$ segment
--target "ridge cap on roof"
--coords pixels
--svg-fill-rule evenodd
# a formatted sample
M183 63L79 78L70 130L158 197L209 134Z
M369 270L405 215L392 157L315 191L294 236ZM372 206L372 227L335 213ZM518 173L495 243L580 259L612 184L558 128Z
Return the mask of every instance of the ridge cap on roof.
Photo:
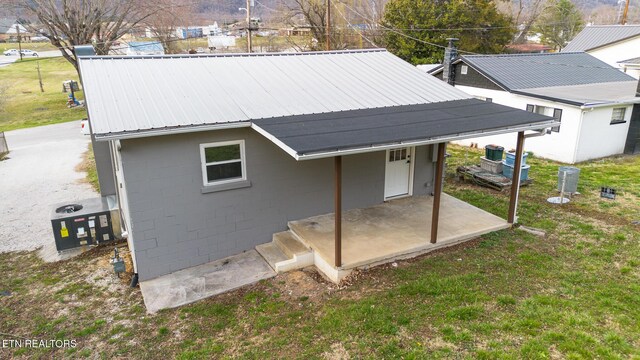
M508 54L485 54L463 55L459 56L462 58L470 58L493 57L527 57L550 56L554 56L582 54L592 56L587 53L583 51L573 51L569 52L564 52L542 53L530 53Z
M361 53L390 53L389 51L383 48L374 48L370 49L358 49L340 50L322 51L300 52L283 52L261 53L229 53L207 54L176 54L154 55L95 55L79 56L78 59L138 59L142 58L147 59L159 59L182 58L212 58L235 57L266 57L289 56L308 56L329 54L338 55Z

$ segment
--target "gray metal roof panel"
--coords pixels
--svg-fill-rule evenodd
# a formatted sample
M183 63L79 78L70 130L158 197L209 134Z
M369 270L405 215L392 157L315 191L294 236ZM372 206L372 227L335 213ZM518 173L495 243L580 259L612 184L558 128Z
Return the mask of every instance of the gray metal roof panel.
M103 56L81 57L79 62L93 131L99 135L190 127L289 116L430 103L471 98L467 94L436 79L384 50L361 50L311 53L245 54L195 56Z
M523 89L519 93L532 96L558 100L559 101L577 105L595 105L610 104L633 103L640 100L636 95L637 81L619 82L565 86Z
M640 57L634 57L636 58L625 59L627 60L618 61L618 63L629 64L640 64Z
M586 51L600 47L633 37L640 36L640 25L592 25L584 28L561 52L565 52Z
M494 55L465 55L461 57L463 61L488 77L507 90L588 84L628 81L634 80L632 77L586 53L544 53L542 54L516 54Z
M406 106L399 108L389 108L357 110L328 114L319 114L256 120L252 123L300 155L331 151L339 151L362 147L368 147L466 134L508 129L530 124L532 129L538 129L540 125L552 122L554 118L476 99L466 99L435 103Z

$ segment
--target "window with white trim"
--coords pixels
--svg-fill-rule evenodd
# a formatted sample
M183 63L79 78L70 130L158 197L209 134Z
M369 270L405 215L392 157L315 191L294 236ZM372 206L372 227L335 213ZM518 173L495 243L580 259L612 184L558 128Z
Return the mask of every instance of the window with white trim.
M526 104L526 111L548 116L552 116L556 121L561 122L562 120L562 109L554 108L530 104ZM550 131L556 132L560 132L560 125L554 127L552 127Z
M626 108L622 107L620 108L614 108L612 114L612 116L610 124L618 124L627 122L625 120Z
M232 141L201 144L200 148L202 169L203 181L204 186L246 180L246 170L244 144L244 140Z

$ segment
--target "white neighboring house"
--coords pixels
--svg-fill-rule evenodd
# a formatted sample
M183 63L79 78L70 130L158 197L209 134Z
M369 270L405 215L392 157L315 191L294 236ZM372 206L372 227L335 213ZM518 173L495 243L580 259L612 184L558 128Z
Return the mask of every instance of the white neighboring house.
M637 79L640 79L640 56L638 57L632 58L621 61L618 62L618 64L622 69L624 72L632 76Z
M624 61L640 57L640 25L592 25L584 28L561 52L586 52L612 66L624 71L629 69L628 73L637 79L640 75L640 71L624 66Z
M546 53L544 54L484 55L463 56L453 62L456 87L478 98L497 103L554 117L561 121L561 125L546 136L536 137L527 140L527 150L538 156L569 164L624 153L634 106L640 99L636 94L638 84L636 80L586 53ZM503 136L492 136L458 141L457 144L468 145L475 142L480 146L497 144L509 149L516 148L514 138ZM442 67L430 72L435 76L442 77ZM633 122L638 122L639 114L635 114ZM631 141L638 143L637 135Z

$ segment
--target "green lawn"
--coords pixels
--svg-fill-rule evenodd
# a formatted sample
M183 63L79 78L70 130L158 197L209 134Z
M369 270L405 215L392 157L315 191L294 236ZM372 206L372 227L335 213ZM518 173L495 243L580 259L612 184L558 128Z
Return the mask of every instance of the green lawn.
M612 158L581 164L580 195L564 206L546 204L546 197L555 196L557 163L530 157L532 185L523 189L519 212L521 224L547 230L547 237L538 237L519 230L500 231L455 248L363 272L349 285L337 288L309 272L292 272L244 289L150 316L145 313L139 290L127 287L108 276L110 249L92 252L74 261L50 265L41 264L32 253L0 254L0 290L10 290L12 296L0 296L0 332L42 339L77 339L77 349L0 349L0 357L24 356L33 358L68 357L90 357L169 358L190 359L236 357L251 359L274 358L365 358L546 359L551 358L596 359L640 358L640 243L639 226L631 222L640 220L640 182L634 180L640 172L640 156ZM453 181L455 166L476 162L479 151L451 146L446 192L501 216L506 216L508 194ZM601 200L597 192L601 184L618 188L621 196L615 201Z
M72 79L77 81L78 77L76 72L72 65L62 58L44 58L39 60L45 93L40 92L37 70L37 59L29 58L0 68L0 87L6 88L6 101L4 111L0 111L0 131L6 131L21 128L30 127L76 120L86 117L86 111L82 108L74 108L70 109L66 107L67 95L62 92L62 81ZM76 97L83 100L82 91L78 91Z

